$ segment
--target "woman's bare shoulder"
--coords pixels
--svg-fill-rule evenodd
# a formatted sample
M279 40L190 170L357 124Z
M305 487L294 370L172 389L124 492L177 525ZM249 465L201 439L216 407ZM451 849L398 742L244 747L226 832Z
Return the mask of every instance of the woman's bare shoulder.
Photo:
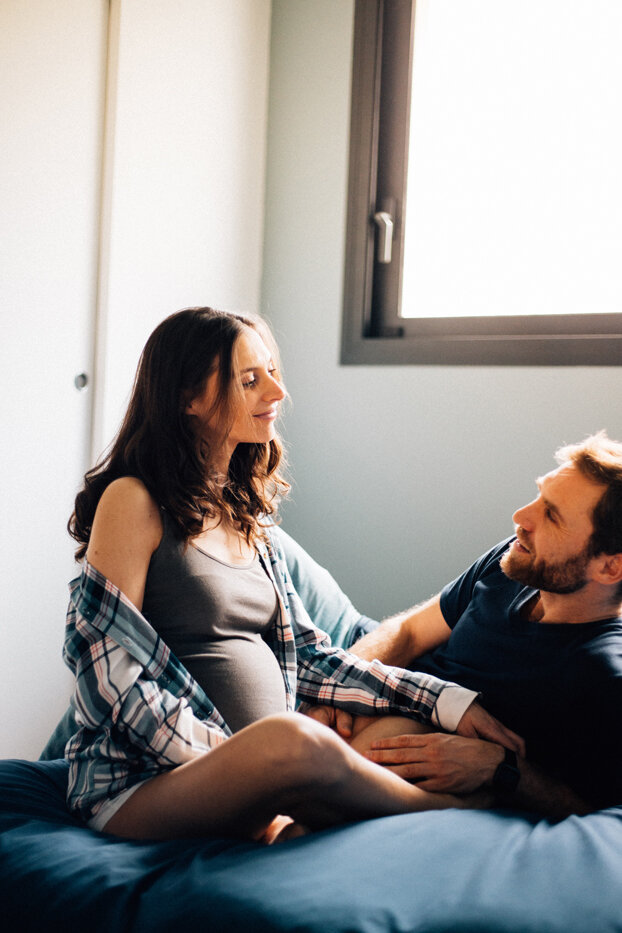
M138 517L148 518L154 515L159 516L159 507L143 482L139 478L132 476L123 476L111 482L107 487L101 497L98 507L102 507L106 510L129 510Z
M96 510L87 551L87 560L116 585L132 600L137 607L141 607L147 569L152 555L159 545L163 534L162 520L159 507L142 482L134 477L126 476L113 481L103 493Z
M162 535L162 521L159 506L140 479L130 476L124 476L113 481L105 490L97 507L93 529L99 524L106 525L114 536L119 535L123 538L138 539L146 546L152 545L152 552L157 547Z

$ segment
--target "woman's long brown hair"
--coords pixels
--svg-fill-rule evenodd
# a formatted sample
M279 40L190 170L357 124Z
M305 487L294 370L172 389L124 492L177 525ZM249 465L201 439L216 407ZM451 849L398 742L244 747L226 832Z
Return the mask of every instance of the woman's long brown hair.
M76 497L74 511L68 523L69 534L78 542L76 557L80 561L86 553L96 509L105 488L118 477L129 476L140 478L158 505L166 509L184 541L202 532L205 518L217 516L233 521L249 542L261 536L261 517L274 514L279 499L290 487L277 470L284 454L278 437L266 444L237 444L224 483L212 466L212 445L197 438L185 405L202 391L210 374L217 368L219 374L216 404L223 439L232 423L234 404L240 390L235 381L235 344L246 327L256 329L275 358L278 351L266 324L258 318L204 308L189 308L169 316L151 334L141 356L129 405L119 432L101 462L85 474L84 485Z

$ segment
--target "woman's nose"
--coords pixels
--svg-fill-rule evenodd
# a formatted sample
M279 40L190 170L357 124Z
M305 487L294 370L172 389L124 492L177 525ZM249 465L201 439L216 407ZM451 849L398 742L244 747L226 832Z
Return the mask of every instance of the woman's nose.
M281 401L286 397L287 392L283 384L277 379L270 375L269 376L264 395L268 400L275 401Z

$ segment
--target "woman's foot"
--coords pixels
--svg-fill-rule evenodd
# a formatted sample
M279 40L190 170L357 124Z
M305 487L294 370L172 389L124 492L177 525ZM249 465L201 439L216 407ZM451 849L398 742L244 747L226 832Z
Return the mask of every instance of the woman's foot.
M296 822L289 817L283 816L277 816L271 823L260 839L264 843L270 845L283 842L309 834L312 830L300 823Z

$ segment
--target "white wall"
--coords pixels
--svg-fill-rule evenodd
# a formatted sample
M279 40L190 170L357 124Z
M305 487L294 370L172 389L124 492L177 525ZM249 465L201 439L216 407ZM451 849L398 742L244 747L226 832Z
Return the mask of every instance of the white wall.
M109 144L107 165L104 291L99 337L100 379L94 452L110 441L123 414L139 354L151 330L165 316L185 306L203 304L232 309L259 310L262 254L270 15L270 0L119 0L113 2L112 58L116 60L116 80L110 81Z
M0 55L3 64L2 123L3 288L0 381L3 441L0 541L2 591L0 646L0 757L36 757L67 703L71 681L60 659L69 578L75 573L72 543L65 530L79 478L88 465L89 395L79 395L73 386L74 373L91 369L91 327L97 305L98 368L91 385L96 401L94 452L109 442L119 423L141 348L153 327L167 314L192 303L259 311L262 251L270 22L270 0L112 0L101 243L98 236L108 0L1 0ZM83 420L76 428L76 406Z
M534 494L533 477L553 467L553 449L603 427L622 440L622 376L620 368L344 367L338 365L345 227L353 0L273 0L263 311L277 327L293 406L284 424L295 488L283 511L285 527L331 570L361 610L378 617L433 593L489 545L512 531L511 513Z
M96 298L99 186L104 89L107 0L2 0L0 7L0 318L0 420L2 435L0 470L0 757L37 756L53 724L66 707L71 679L61 659L67 584L74 574L73 543L65 531L79 479L87 466L91 390L79 394L74 385L74 375L91 369L92 329Z

